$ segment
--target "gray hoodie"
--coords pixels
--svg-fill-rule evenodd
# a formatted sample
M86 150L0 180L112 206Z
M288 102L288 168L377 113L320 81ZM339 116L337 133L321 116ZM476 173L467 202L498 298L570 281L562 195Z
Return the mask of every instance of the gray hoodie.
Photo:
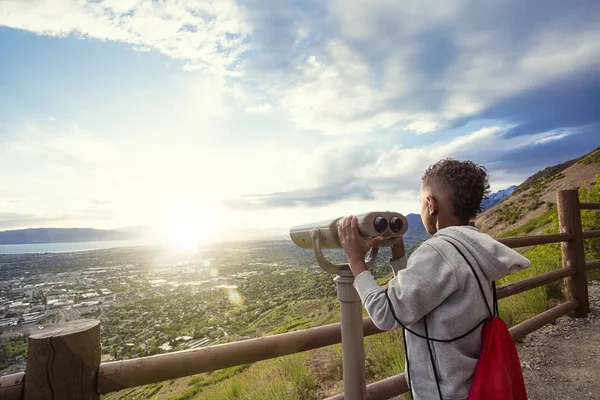
M469 260L477 272L484 289L490 310L493 306L491 282L529 267L529 260L473 227L457 226L442 229L424 243L413 253L408 261L406 256L392 262L395 276L389 283L387 291L396 315L403 325L424 336L424 322L426 318L429 337L440 339L451 339L468 331L489 315L475 277L469 266L449 241L455 244ZM451 343L431 342L442 395L445 400L467 399L473 376L481 349L481 327L467 336ZM439 399L432 365L425 340L407 332L407 345L414 400ZM384 288L378 286L369 270L357 275L354 284L372 320L379 329L392 330L400 327L390 310Z

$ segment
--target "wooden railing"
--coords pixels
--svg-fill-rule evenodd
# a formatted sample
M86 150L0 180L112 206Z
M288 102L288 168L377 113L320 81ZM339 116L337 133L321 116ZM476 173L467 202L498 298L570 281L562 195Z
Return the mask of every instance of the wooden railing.
M99 320L82 320L52 328L29 338L26 372L0 377L0 399L12 400L21 399L99 399L98 395L134 387L279 357L341 343L341 327L339 323L293 332L196 349L128 360L100 363L100 339ZM511 248L524 247L561 242L563 268L536 276L499 286L497 292L500 299L505 298L559 280L564 279L567 301L509 329L513 339L517 340L564 315L570 313L574 317L585 317L589 311L586 271L600 268L600 260L585 262L583 239L600 238L600 230L582 232L580 209L600 209L600 203L579 203L577 190L570 190L557 193L560 234L505 238L498 240ZM400 374L366 386L366 397L371 400L388 399L408 391L405 374ZM382 333L368 317L362 320L364 336ZM345 399L343 393L329 399Z

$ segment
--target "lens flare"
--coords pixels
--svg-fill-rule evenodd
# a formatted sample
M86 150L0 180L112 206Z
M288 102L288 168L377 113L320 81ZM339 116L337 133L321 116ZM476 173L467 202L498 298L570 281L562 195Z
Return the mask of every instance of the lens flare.
M228 299L229 299L230 303L234 305L235 306L240 306L244 304L244 300L243 296L239 293L237 285L224 284L222 285L215 286L215 288L222 289L226 291Z
M210 275L213 277L217 277L219 275L219 271L215 268L211 268L213 269L210 269Z
M244 300L240 293L235 289L228 289L228 296L231 303L232 304L236 306L240 306L244 304Z

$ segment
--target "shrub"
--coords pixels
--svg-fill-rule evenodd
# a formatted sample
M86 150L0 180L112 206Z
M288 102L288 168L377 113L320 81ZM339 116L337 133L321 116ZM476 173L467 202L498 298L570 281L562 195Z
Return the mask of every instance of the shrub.
M579 162L582 164L600 163L600 148L596 149L596 150L582 158Z

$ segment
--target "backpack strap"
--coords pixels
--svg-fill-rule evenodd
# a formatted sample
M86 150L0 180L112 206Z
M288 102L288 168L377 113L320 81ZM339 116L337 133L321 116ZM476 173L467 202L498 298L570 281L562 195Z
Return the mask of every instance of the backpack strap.
M446 239L446 242L450 243L459 253L468 264L476 279L479 288L483 298L490 317L491 319L495 315L497 315L497 301L495 287L495 282L493 282L493 287L494 311L490 310L490 309L483 287L479 278L472 264L458 247L452 242Z
M411 400L414 400L413 395L412 388L412 384L410 370L410 365L409 361L407 345L406 340L406 328L403 327L402 331L404 350L406 365L406 369L408 380L408 386Z
M392 314L397 323L405 330L417 337L434 342L444 343L448 343L456 341L465 337L474 332L478 328L490 319L489 317L484 318L473 327L464 333L458 336L448 339L440 339L428 337L427 332L423 335L410 329L401 323L395 312L387 291L385 291L386 297Z
M437 369L435 363L432 346L433 346L432 342L429 340L427 340L428 351L430 358L434 375L436 385L438 393L440 400L444 400L441 392L440 384L440 380ZM426 336L428 336L427 322L426 317L423 319L424 323L424 327Z
M496 287L496 283L494 280L492 283L493 300L494 314L497 317L499 317L499 311L497 294Z

